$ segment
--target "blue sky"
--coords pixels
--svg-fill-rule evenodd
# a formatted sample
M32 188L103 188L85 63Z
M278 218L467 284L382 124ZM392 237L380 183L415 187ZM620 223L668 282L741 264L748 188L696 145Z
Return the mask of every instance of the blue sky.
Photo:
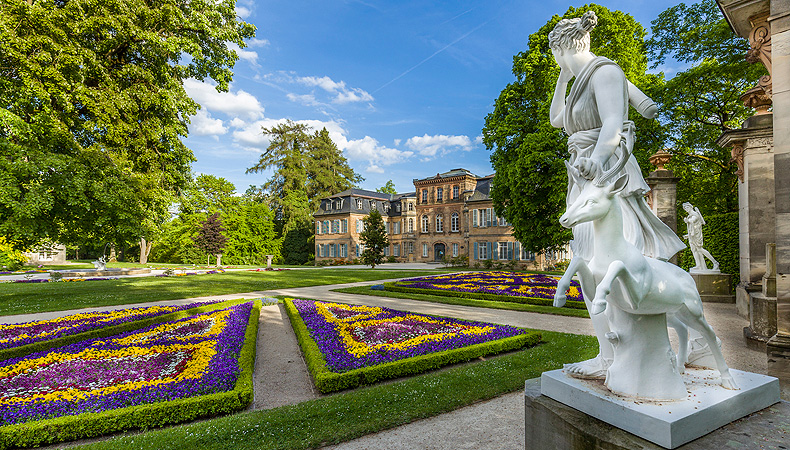
M359 187L372 190L392 179L399 193L413 190L412 179L426 177L461 166L479 175L491 174L490 153L481 143L481 130L499 92L514 78L511 72L513 55L526 50L528 36L547 22L552 15L566 12L569 2L501 0L482 1L334 1L268 1L238 0L237 14L257 27L257 34L239 54L234 80L228 93L217 93L210 82L186 80L187 93L204 107L192 120L186 145L193 150L197 160L193 165L194 172L212 174L230 180L242 194L249 185L262 185L271 173L245 174L245 170L256 163L269 142L260 130L288 119L303 123L317 130L325 126L356 172L366 178ZM606 7L630 13L649 30L651 20L678 1L615 1L598 2Z

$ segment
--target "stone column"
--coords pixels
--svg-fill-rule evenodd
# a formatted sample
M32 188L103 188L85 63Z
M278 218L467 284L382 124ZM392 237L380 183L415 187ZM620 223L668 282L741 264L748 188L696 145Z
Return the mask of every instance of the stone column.
M770 15L767 20L770 25L772 69L768 69L773 76L772 83L775 191L776 199L776 271L777 323L778 333L768 342L768 372L785 380L790 379L790 0L770 0Z
M775 213L773 143L773 123L771 114L753 116L744 123L742 128L725 132L716 142L719 146L732 148L733 161L737 163L739 206L739 222L740 288L749 289L751 284L759 284L766 270L765 263L765 244L775 242Z
M670 228L677 233L677 183L680 179L676 177L672 171L663 167L671 160L671 154L663 150L661 150L650 157L650 163L658 168L649 174L646 181L651 190L649 200L651 209L656 216ZM679 262L676 254L669 261L675 264Z

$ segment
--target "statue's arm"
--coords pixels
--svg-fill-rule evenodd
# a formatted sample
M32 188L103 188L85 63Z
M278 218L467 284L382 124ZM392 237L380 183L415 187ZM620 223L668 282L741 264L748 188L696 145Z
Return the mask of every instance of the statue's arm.
M591 80L595 95L596 103L602 124L601 131L591 157L594 161L602 166L606 163L620 144L624 119L627 115L625 110L627 103L624 97L626 90L626 80L621 70L614 66L604 66L596 71Z
M564 117L566 104L565 100L567 89L567 85L572 75L569 70L562 69L558 78L550 108L550 124L556 128L564 128Z

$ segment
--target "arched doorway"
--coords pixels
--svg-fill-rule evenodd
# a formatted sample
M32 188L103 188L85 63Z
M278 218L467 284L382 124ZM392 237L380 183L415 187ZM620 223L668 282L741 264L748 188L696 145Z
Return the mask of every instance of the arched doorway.
M445 254L445 250L446 250L445 244L441 243L436 243L434 246L434 253L435 261L441 262Z

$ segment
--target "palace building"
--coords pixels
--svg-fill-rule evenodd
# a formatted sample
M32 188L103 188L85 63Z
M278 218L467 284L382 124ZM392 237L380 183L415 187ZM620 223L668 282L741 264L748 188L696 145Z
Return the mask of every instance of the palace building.
M436 262L466 256L470 266L487 261L513 262L519 266L540 269L571 257L567 251L553 252L548 255L536 255L524 250L512 234L512 227L502 218L496 216L489 194L493 175L479 177L467 170L459 168L427 178L413 180L415 192L393 195L359 189L350 189L321 199L320 208L314 213L315 225L316 262L332 260L352 261L359 258L364 248L359 236L363 228L362 219L374 209L381 213L390 243L384 254L400 262Z

